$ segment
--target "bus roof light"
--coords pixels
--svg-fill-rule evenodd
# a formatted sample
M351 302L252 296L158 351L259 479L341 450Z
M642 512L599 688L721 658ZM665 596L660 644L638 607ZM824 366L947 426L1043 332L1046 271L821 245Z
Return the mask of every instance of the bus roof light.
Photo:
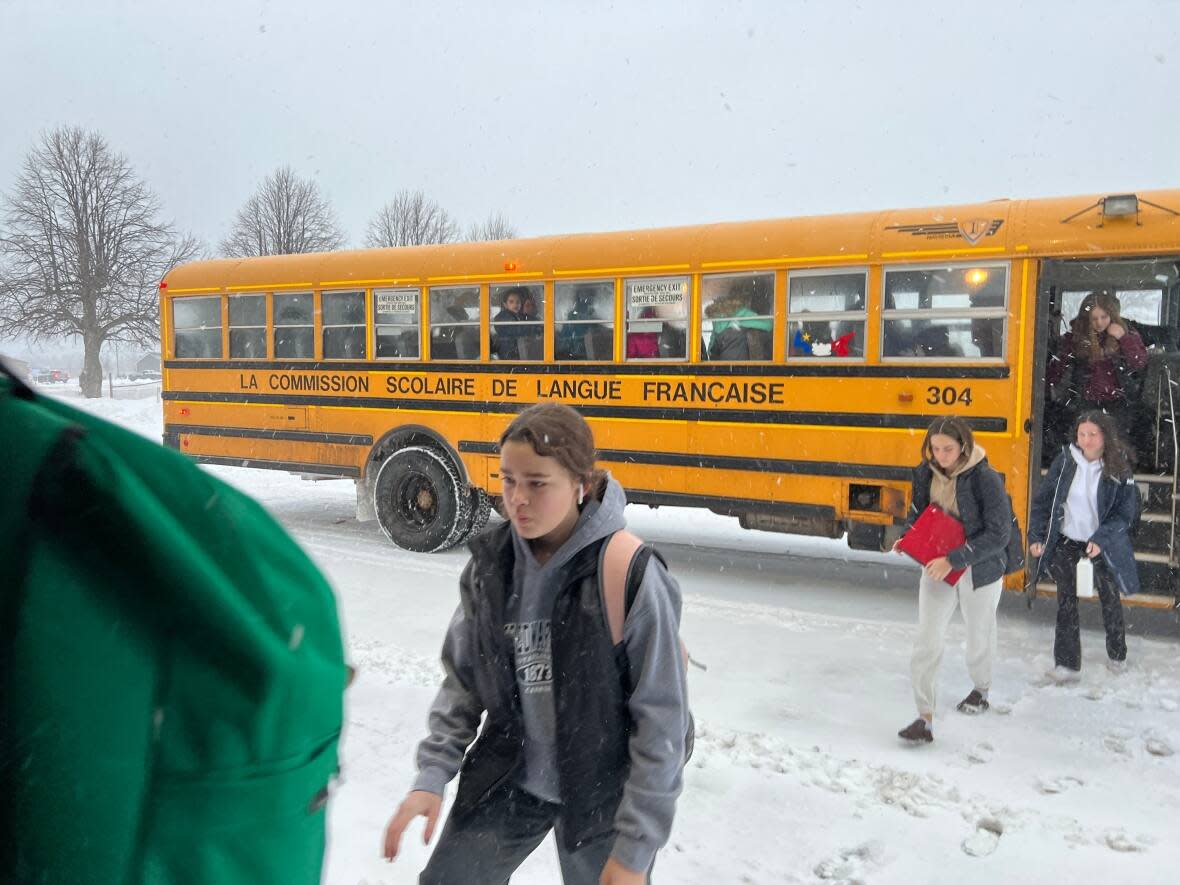
M1137 216L1139 211L1138 198L1134 193L1106 196L1102 201L1102 213L1104 217L1122 217Z
M166 289L167 288L167 284L166 280L162 280L159 284L159 289L162 291Z

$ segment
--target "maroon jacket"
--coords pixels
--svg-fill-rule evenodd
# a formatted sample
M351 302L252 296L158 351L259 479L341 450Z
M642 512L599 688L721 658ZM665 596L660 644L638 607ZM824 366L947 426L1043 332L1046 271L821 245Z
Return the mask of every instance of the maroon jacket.
M1128 329L1118 342L1120 351L1114 356L1104 356L1092 361L1084 360L1077 355L1074 336L1072 331L1063 335L1060 342L1060 350L1050 362L1049 371L1049 382L1055 387L1065 378L1072 373L1074 377L1073 385L1081 399L1095 403L1105 403L1126 398L1120 373L1142 370L1149 360L1146 349L1137 332ZM1110 333L1104 332L1098 335L1100 352L1104 352Z

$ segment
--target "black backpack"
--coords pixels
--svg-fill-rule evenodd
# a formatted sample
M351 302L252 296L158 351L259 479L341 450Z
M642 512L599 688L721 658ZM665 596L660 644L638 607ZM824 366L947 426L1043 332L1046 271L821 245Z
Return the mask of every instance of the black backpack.
M1013 507L1010 495L1005 491L1010 519L1010 531L1005 554L1004 575L1010 575L1020 571L1025 568L1025 561L1023 536ZM971 471L974 492L977 502L980 498L979 469ZM1002 482L1004 476L996 471Z

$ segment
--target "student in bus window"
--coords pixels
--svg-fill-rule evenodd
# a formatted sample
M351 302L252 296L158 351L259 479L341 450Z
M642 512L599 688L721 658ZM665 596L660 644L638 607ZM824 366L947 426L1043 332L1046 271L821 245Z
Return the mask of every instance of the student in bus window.
M907 531L931 504L962 523L966 543L925 564L919 582L918 631L911 659L913 694L919 717L897 733L904 740L916 743L933 742L932 723L936 706L935 688L949 625L957 607L961 610L967 633L967 668L974 687L956 708L967 715L986 711L996 649L996 611L1001 597L1011 519L1009 500L1000 475L987 463L985 450L976 443L967 422L952 416L936 419L929 427L922 445L922 461L914 471ZM944 580L952 571L966 569L953 586Z
M418 816L426 817L425 842L430 840L438 823L447 782L459 778L449 818L419 882L423 885L504 884L552 829L564 885L642 885L670 833L692 735L683 652L679 639L681 592L659 557L625 529L623 488L595 465L595 442L586 421L569 405L546 403L530 406L514 419L499 439L505 521L471 542L472 556L459 581L461 601L449 625L442 652L445 677L429 716L430 735L417 748L417 780L386 827L384 856L396 859L405 827ZM634 594L629 612L622 601L628 584Z
M1085 296L1068 332L1060 339L1058 351L1050 356L1047 375L1054 399L1063 404L1069 417L1091 410L1101 411L1113 416L1118 426L1134 429L1137 422L1134 406L1139 400L1139 372L1147 365L1148 355L1141 338L1121 317L1119 299L1108 292L1098 291Z
M574 291L574 305L566 314L566 323L562 324L558 332L555 347L558 359L580 360L609 358L609 351L612 337L604 323L590 321L600 319L595 306L596 290L589 286L581 286ZM601 354L589 354L587 341L603 344Z
M520 360L519 339L526 329L516 325L525 319L522 309L526 292L520 288L511 288L501 294L501 309L493 318L493 357L503 360Z
M518 340L519 358L524 359L540 360L543 355L543 318L539 309L537 301L532 291L526 291L523 297L521 308L522 321L526 323L520 330Z
M663 324L655 321L656 311L653 306L644 306L639 313L639 319L643 320L652 319L653 322L634 323L627 333L626 352L626 358L658 358L660 354L660 337Z
M962 357L963 353L960 348L950 342L949 329L946 325L932 323L919 328L914 335L914 355L921 357Z
M768 317L758 317L750 304L749 294L734 292L712 302L705 310L706 317L713 319L711 336L707 352L709 360L722 361L743 361L768 359L774 320Z

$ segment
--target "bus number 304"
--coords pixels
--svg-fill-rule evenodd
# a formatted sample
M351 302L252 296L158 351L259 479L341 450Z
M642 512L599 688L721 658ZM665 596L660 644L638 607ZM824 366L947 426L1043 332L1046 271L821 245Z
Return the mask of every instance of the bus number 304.
M927 396L926 403L933 405L939 405L952 406L958 404L969 406L972 404L972 393L969 387L959 389L952 386L941 387L937 386L929 386L927 390Z

